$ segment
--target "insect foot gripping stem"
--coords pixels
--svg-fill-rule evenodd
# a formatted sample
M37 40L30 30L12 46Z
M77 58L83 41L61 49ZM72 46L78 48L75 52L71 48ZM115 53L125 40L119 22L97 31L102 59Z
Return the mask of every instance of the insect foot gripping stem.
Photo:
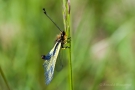
M71 48L68 46L64 46L66 47L60 47L63 49Z
M67 43L70 43L71 41L71 37L68 37L67 39Z

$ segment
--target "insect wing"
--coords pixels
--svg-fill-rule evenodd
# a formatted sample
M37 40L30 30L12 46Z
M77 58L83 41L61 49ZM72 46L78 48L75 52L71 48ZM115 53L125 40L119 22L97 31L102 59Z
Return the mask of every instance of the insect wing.
M65 65L64 66L64 62L63 59L64 61L63 50L60 49L59 54L57 58L57 61L55 66L55 70L58 72L62 70Z
M44 76L45 74L46 84L49 84L51 81L53 77L55 66L56 60L61 47L61 42L56 42L55 46L53 48L46 57L50 57L45 59L47 60L45 60L43 66L45 71Z

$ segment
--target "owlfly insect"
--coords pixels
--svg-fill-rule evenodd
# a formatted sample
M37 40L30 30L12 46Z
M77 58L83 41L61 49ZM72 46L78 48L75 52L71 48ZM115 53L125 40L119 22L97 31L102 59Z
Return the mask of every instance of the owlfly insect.
M69 43L69 39L71 38L67 38L66 32L61 30L57 25L48 15L44 7L43 9L44 13L54 24L58 29L60 32L60 34L58 35L54 46L51 50L47 55L42 55L42 57L41 57L44 61L43 65L45 72L44 70L45 80L46 84L49 84L51 81L53 77L55 66L58 55L61 48L66 49L64 48L69 48L67 45L66 47L64 46L68 41Z

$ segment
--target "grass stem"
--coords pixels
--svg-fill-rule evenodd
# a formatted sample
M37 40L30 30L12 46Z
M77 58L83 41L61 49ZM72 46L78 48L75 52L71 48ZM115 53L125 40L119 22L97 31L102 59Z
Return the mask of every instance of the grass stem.
M63 13L64 27L66 32L69 38L70 36L71 38L70 31L70 0L63 0ZM70 47L68 52L69 58L68 56L69 64L69 86L70 90L73 90L73 85L72 72L72 64L71 51L71 40L69 43L69 47Z
M10 88L7 81L3 72L1 68L1 65L0 67L0 73L3 79L4 79L4 83L5 82L8 89L9 90L10 90Z

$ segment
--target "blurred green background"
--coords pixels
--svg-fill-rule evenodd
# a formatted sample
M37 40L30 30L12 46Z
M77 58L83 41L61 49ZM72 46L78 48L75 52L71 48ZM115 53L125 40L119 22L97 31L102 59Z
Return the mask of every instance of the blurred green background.
M135 0L73 0L71 2L71 24L72 58L73 76L73 80L74 90L135 90L135 26ZM69 90L69 86L68 77L69 73L67 68L68 64L68 60L66 58L61 61L65 62L63 69L60 71L55 71L53 80L49 85L45 85L44 78L43 60L41 58L41 54L47 54L51 49L53 47L56 36L59 32L53 24L43 13L42 8L45 7L48 13L53 20L57 23L60 28L64 29L62 12L63 8L63 2L60 0L10 0L0 0L0 65L8 84L11 90ZM0 80L0 90L8 90L7 86L1 73ZM61 56L65 58L65 55Z

